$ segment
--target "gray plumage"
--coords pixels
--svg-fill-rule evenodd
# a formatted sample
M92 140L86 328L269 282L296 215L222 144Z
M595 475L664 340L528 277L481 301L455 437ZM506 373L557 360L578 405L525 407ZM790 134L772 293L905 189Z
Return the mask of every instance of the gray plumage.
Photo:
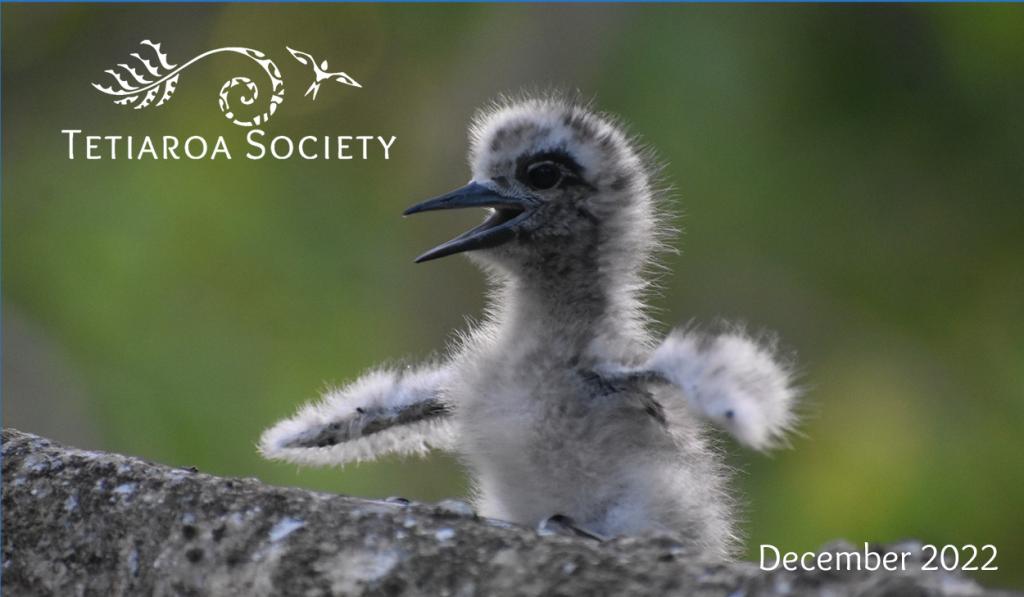
M441 364L402 371L378 371L328 396L264 433L260 448L266 456L300 463L339 464L388 452L422 452L432 447L456 451L472 475L475 504L482 515L534 526L554 515L569 516L577 525L604 537L666 530L709 555L727 557L738 544L731 499L721 458L706 436L705 419L718 425L744 443L759 450L774 446L793 424L794 393L789 368L774 357L772 345L761 345L737 329L716 337L678 330L657 343L641 298L648 285L644 274L669 231L661 214L649 158L612 118L556 96L503 101L483 111L471 127L471 185L409 209L407 213L476 206L491 208L485 223L419 257L422 261L464 251L486 272L493 288L485 321L462 335Z

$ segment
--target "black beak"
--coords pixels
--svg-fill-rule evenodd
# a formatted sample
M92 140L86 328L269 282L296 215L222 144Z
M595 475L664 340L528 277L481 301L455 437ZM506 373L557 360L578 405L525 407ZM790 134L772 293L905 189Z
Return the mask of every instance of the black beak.
M495 247L510 241L515 238L519 224L527 217L535 204L532 200L502 195L481 183L471 182L470 184L446 194L417 204L405 210L404 216L427 211L476 207L493 208L493 211L482 224L420 255L415 261L418 263L462 252Z

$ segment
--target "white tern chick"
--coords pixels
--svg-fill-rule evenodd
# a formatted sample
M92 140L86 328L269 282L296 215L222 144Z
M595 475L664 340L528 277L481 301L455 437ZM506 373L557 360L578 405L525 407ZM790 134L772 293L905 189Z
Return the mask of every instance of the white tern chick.
M265 432L259 448L266 457L307 464L340 464L375 457L384 452L421 453L433 447L457 452L472 476L476 506L481 515L534 526L556 515L600 537L668 531L704 554L725 558L734 552L737 535L724 465L705 434L706 419L754 449L772 448L792 426L795 394L788 365L774 357L774 343L760 343L736 329L717 336L677 329L658 345L652 336L642 297L647 285L644 273L668 231L653 184L650 159L613 119L558 96L503 101L481 112L471 127L471 182L460 189L413 206L406 213L474 207L490 210L483 223L417 258L420 262L466 251L487 274L493 286L485 322L464 334L441 363L413 368L377 370L327 396Z

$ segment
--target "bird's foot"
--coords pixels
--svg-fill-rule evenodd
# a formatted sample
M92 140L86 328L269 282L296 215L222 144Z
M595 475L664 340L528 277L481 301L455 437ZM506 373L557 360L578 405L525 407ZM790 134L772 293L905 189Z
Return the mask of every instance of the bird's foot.
M565 515L556 514L542 521L538 524L537 531L542 535L556 535L586 538L602 542L608 540L608 538L600 534L580 526L570 517Z

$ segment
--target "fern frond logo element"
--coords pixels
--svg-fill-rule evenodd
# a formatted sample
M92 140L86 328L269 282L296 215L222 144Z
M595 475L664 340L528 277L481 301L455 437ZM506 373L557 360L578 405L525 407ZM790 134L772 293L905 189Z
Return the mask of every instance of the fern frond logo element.
M181 73L194 63L216 54L228 53L240 55L252 60L263 70L270 82L270 95L263 111L246 118L233 109L231 97L236 86L243 88L236 96L243 106L253 106L260 97L259 86L248 77L235 76L223 84L218 95L218 105L225 117L234 124L243 127L256 127L266 123L284 100L284 82L278 66L261 51L244 47L223 47L207 51L178 66L170 62L160 44L147 39L140 42L141 50L130 54L132 59L105 71L113 80L112 84L91 83L97 90L114 98L114 104L141 109L151 106L161 106L169 100L176 90ZM321 83L329 79L355 87L362 86L344 72L328 73L326 60L320 65L307 53L287 48L300 63L313 66L315 79L305 95L312 93L314 101Z

